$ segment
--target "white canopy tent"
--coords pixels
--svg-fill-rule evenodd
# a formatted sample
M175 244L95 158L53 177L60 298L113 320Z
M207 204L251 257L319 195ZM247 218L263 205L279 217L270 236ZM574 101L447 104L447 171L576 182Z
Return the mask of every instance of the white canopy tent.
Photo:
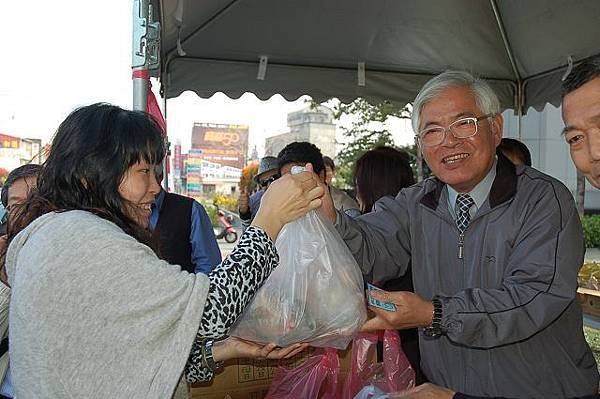
M600 2L595 0L309 0L149 0L156 18L161 23L160 62L153 75L160 78L163 95L170 99L189 89L205 99L220 91L234 99L249 91L262 100L278 93L291 101L306 93L318 102L335 96L346 103L360 96L374 103L386 99L402 104L412 101L422 84L432 76L448 69L468 70L490 81L500 96L503 107L524 111L531 106L539 110L548 102L558 106L560 81L569 66L569 58L575 63L600 53Z

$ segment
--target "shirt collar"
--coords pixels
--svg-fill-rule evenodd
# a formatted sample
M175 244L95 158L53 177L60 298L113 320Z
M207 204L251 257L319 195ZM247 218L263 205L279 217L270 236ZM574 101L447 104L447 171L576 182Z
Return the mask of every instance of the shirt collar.
M153 204L152 205L152 209L156 209L160 210L162 207L163 202L166 194L165 189L164 191L161 187L160 193L156 196Z
M494 157L494 161L492 166L490 170L483 180L478 183L471 191L467 193L471 196L475 203L476 208L480 209L489 195L491 188L496 176L497 157ZM449 206L453 211L454 209L458 192L450 186L446 184L448 192L448 200Z

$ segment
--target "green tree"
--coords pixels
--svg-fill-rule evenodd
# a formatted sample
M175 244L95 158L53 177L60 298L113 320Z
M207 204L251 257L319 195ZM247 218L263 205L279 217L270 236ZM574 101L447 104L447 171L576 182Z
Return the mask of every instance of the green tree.
M350 127L342 127L344 136L351 139L337 155L336 185L343 189L353 186L352 175L356 160L367 151L379 146L390 146L403 149L411 155L413 168L416 176L419 156L416 146L397 147L394 143L393 136L386 126L386 122L393 117L406 119L411 117L411 109L409 105L401 107L389 101L385 101L377 104L371 104L362 98L358 98L352 102L347 104L338 102L333 106L334 116L338 121L347 116L353 119Z

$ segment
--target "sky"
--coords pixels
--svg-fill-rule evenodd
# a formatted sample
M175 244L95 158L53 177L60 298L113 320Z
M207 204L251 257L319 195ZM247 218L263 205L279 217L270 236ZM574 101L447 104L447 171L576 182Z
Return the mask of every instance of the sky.
M131 56L131 28L132 0L103 0L7 1L3 2L0 20L0 133L22 137L39 138L48 143L61 121L76 107L100 101L112 103L130 109L132 105ZM167 106L168 134L171 142L181 142L184 152L189 148L192 125L196 122L248 125L250 130L250 151L256 145L260 156L263 152L265 137L287 132L287 113L303 109L307 96L290 103L277 94L266 101L260 101L251 93L244 94L240 99L234 100L219 92L209 99L202 99L191 92L185 92L177 98L169 100ZM409 144L413 139L408 121L391 121L390 127L398 145ZM338 141L345 141L338 128ZM348 125L351 121L350 117L340 123ZM162 107L162 98L157 97Z

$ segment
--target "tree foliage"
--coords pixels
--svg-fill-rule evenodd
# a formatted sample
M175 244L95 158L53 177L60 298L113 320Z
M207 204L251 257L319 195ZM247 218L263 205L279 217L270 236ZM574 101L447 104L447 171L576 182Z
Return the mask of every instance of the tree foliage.
M257 184L254 178L257 174L258 170L258 164L250 164L242 169L242 173L240 183L240 189L246 189L250 193L254 191L257 185Z
M349 115L353 120L349 128L342 126L344 136L350 139L337 155L336 185L342 188L348 188L353 186L352 175L356 160L366 152L378 146L390 146L403 149L411 154L412 163L416 174L417 146L396 147L393 137L386 124L390 118L410 118L411 111L409 106L400 107L388 101L373 105L361 97L348 104L337 103L333 106L334 116L337 121Z

